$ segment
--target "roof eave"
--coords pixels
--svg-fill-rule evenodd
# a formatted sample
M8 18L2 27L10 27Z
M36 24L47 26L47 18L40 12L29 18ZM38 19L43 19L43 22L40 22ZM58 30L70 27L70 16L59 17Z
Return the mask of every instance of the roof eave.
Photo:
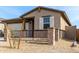
M71 24L68 17L65 12L65 11L58 10L50 8L39 6L26 13L20 16L20 18L22 18L26 15L27 15L32 12L38 9L39 8L41 8L54 11L57 12L62 13L67 20L66 20L69 25L71 26Z

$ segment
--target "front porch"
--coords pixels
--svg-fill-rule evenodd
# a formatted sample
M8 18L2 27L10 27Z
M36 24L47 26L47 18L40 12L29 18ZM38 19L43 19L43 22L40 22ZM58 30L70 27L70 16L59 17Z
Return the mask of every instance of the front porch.
M45 30L15 30L11 31L11 38L18 38L16 39L21 38L21 40L25 40L26 42L35 43L42 43L53 44L53 43L55 40L55 34L54 29L49 29ZM33 32L32 33L32 31L33 31ZM32 37L32 35L33 35L33 36Z
M57 29L58 28L52 27L52 28L48 28L48 29L40 29L38 28L38 29L36 29L36 23L38 23L36 22L35 24L35 18L33 17L22 18L18 20L11 20L6 22L5 20L4 23L5 24L5 32L4 33L5 34L4 37L6 37L7 40L8 34L10 36L10 38L16 39L15 38L20 38L21 39L21 38L24 38L24 40L26 40L27 42L34 42L37 43L37 42L40 42L40 43L48 43L48 44L53 44L54 45L55 44L55 41L58 41L60 38L63 38L60 36L67 37L70 36L72 34L68 35L69 34L69 32L72 33L72 32L70 32L72 28L73 29L72 31L75 32L75 30L74 27L68 27L69 28L63 31L63 30L60 29ZM11 32L11 34L8 33L8 31ZM9 26L9 25L12 25L12 26ZM38 25L37 27L39 27ZM20 24L18 25L18 24ZM68 31L70 31L68 32ZM37 19L36 19L37 20ZM15 24L16 24L16 25ZM70 30L69 30L70 29ZM61 32L62 32L62 33ZM67 32L67 33L66 33ZM71 39L71 38L70 39Z
M52 27L51 29L44 30L13 30L7 31L7 41L9 42L10 46L11 47L15 47L16 46L16 42L19 42L17 44L17 48L19 48L20 44L21 41L25 41L27 43L32 43L36 44L34 43L44 44L55 45L55 31ZM33 35L34 36L29 35L32 33ZM31 32L33 31L33 33Z
M21 29L15 30L17 29L12 30L8 29L11 31L11 38L15 38L13 39L18 38L16 39L21 38L22 40L26 40L27 42L38 43L42 43L53 44L53 43L55 40L55 29L53 28L49 29L51 28L47 29L35 29L35 26L36 28L34 21L35 23L35 18L33 17L29 17L21 19L22 20L21 24L22 23ZM8 33L8 35L9 35L9 34ZM58 39L58 38L57 37L57 39ZM53 42L53 40L54 40L54 41Z

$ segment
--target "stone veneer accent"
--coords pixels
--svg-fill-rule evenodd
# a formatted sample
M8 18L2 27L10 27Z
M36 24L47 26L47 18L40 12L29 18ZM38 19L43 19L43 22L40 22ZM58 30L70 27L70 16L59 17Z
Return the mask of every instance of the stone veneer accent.
M55 28L52 28L48 29L48 43L51 44L55 45Z

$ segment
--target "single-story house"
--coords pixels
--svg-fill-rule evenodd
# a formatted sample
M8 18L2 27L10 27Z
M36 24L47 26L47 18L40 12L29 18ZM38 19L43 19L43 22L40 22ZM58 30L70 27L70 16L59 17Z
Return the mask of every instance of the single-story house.
M40 38L42 41L45 37L45 40L47 37L47 40L50 44L54 42L52 41L57 41L62 38L70 38L75 39L75 34L76 30L75 32L76 27L71 25L71 23L67 15L64 11L54 9L40 6L39 6L35 8L28 12L27 12L19 17L20 18L16 18L2 21L3 24L4 22L5 28L5 30L6 34L3 36L7 37L7 29L6 27L10 27L12 31L13 30L16 30L16 32L20 30L24 31L22 32L24 33L22 33L24 38Z

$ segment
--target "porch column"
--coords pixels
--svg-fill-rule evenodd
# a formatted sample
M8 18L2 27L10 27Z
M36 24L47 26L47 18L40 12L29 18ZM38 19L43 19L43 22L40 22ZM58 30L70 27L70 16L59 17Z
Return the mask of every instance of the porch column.
M53 28L53 46L55 46L55 28Z
M60 37L62 40L63 36L62 35L63 33L64 32L60 31Z
M53 44L54 47L55 45L55 28L50 28L48 31L48 42L49 44Z
M59 35L59 28L58 31L58 42L60 38L59 37L60 33Z
M25 19L23 19L22 28L22 30L25 30Z

